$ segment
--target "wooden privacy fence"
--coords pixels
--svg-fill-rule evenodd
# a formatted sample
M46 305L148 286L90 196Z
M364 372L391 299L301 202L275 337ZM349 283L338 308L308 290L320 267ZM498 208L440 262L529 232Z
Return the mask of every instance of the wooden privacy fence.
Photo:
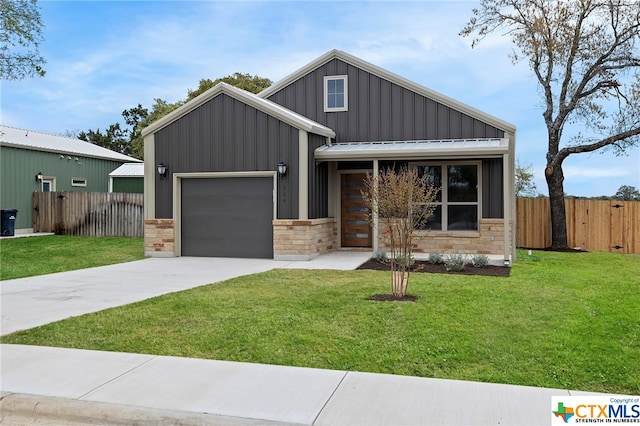
M568 239L568 246L591 251L606 251L624 253L640 253L640 201L599 200L566 198L565 203ZM551 245L550 207L548 198L517 198L516 202L517 226L517 243L519 247L536 248L545 248Z
M35 232L54 232L61 235L92 236L111 236L144 237L143 206L143 194L63 191L64 192L33 192L33 227Z

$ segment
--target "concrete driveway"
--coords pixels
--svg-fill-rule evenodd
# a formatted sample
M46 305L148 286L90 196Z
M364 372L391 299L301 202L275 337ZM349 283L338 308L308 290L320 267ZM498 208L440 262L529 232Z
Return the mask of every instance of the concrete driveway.
M160 295L183 290L240 276L267 271L276 268L332 269L354 269L369 257L371 253L334 252L316 258L310 261L276 261L268 259L209 258L191 257L163 258L149 258L139 261L0 282L2 311L0 334L4 335L71 317L131 303Z

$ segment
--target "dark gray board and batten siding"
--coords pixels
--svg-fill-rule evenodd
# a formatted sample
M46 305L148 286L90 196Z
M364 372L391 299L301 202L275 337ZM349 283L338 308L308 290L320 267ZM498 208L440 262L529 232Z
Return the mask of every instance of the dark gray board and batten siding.
M337 59L333 59L308 74L269 96L268 99L330 128L336 132L336 142L388 141L400 140L472 139L477 138L504 138L504 131L430 99L422 95ZM348 75L348 111L325 113L323 101L324 91L324 76Z
M233 98L225 94L220 94L174 122L155 132L155 160L168 166L169 173L261 171L275 171L279 161L284 161L288 166L287 176L283 179L278 178L278 203L277 210L279 219L298 218L298 152L299 130ZM172 218L172 178L159 179L156 174L156 218Z

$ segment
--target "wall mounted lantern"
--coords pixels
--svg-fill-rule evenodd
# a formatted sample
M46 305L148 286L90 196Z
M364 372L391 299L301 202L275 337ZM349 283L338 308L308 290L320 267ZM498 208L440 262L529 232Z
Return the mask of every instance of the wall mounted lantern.
M165 178L167 174L167 166L166 166L162 163L161 163L157 165L157 171L160 177L161 178Z
M43 172L38 172L35 176L35 178L36 182L40 182L42 181L44 177L42 173Z
M279 162L277 166L277 171L281 178L282 178L286 175L287 169L287 165L283 162Z

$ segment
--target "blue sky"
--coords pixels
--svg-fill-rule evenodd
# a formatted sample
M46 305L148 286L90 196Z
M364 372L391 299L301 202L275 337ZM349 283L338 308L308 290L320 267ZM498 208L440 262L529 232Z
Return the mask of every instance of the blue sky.
M123 122L121 112L140 103L149 108L156 97L172 102L186 97L187 90L196 88L201 78L213 79L237 72L256 74L277 81L331 49L337 48L516 125L517 129L517 159L532 166L539 193L547 193L543 175L546 149L546 132L541 113L541 101L536 82L526 63L513 65L508 57L511 47L509 39L496 33L471 50L470 41L457 35L478 3L457 1L330 2L284 1L251 2L123 1L44 1L39 2L45 27L41 52L47 60L45 77L2 83L0 122L5 125L59 134L106 127L113 122ZM640 149L636 148L626 156L617 157L611 153L571 156L565 163L565 191L569 194L583 196L613 195L622 184L640 188Z

